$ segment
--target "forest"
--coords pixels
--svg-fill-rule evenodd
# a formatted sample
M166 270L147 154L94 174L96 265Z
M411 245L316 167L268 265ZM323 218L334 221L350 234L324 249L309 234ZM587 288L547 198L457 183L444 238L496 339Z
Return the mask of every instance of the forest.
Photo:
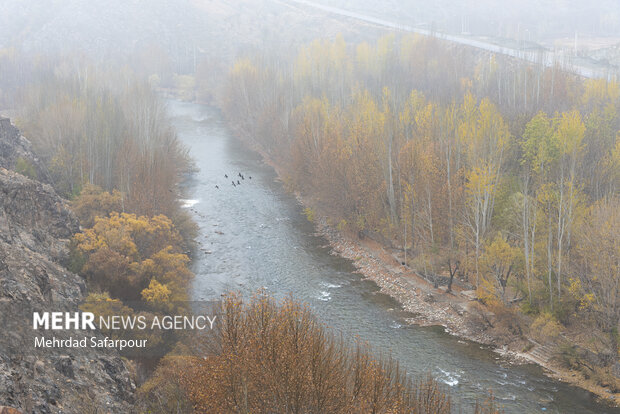
M231 69L220 99L226 115L239 135L256 146L281 167L284 182L333 226L358 238L370 237L399 251L400 260L436 284L438 279L446 280L448 294L458 281L463 289L472 288L480 302L496 313L509 312L517 327L513 329L515 336L530 335L555 345L565 364L619 390L611 371L618 360L620 312L620 200L618 196L620 181L620 86L613 81L580 79L564 68L531 64L452 47L439 39L412 35L386 35L374 43L346 44L342 38L315 41L292 54L255 52L239 59ZM584 347L594 367L585 362Z
M142 315L149 319L168 313L191 313L193 262L198 252L209 256L212 250L198 250L199 228L189 209L182 207L183 185L198 170L175 131L162 96L218 106L234 134L274 166L286 190L299 197L309 221L325 223L348 240L377 242L447 299L466 292L473 293L479 329L494 333L497 346L515 342L524 354L536 343L553 350L554 362L613 393L620 393L620 194L620 84L610 79L583 79L561 65L536 64L455 45L431 36L389 34L372 41L351 42L338 35L301 45L274 42L273 47L243 45L232 64L211 56L200 61L201 47L184 45L182 63L159 45L151 45L128 59L129 65L95 63L81 54L49 57L22 55L11 48L0 49L0 108L11 107L16 123L45 166L53 189L68 202L81 227L69 242L68 269L84 278L87 292L80 309L100 315ZM219 412L440 413L462 412L464 408L436 378L411 376L389 355L381 354L361 339L342 338L295 296L277 299L261 289L249 298L233 291L220 295L217 330L204 337L149 336L149 354L120 353L138 386L131 398L133 412ZM471 411L481 414L502 412L492 392L475 396ZM18 159L15 170L26 177L44 180L27 159ZM102 412L85 396L76 409L80 412ZM111 338L144 338L144 332L109 332Z
M152 85L131 71L105 70L80 64L78 70L44 60L33 67L28 81L11 93L18 111L16 121L41 157L55 191L67 199L81 226L70 242L69 269L83 277L89 292L79 309L104 317L114 315L143 317L149 324L156 316L191 313L191 259L196 253L197 226L179 200L182 196L181 182L194 171L193 163L169 122L163 101L152 89ZM139 386L132 402L132 412L310 412L327 410L331 412L392 412L451 413L459 405L452 403L449 393L432 377L413 380L391 357L378 357L363 341L343 341L323 325L306 306L291 298L280 302L261 292L247 302L235 292L224 297L217 316L221 317L216 333L183 335L176 332L150 333L136 329L101 331L111 339L147 339L146 349L120 351ZM500 412L492 394L481 396L473 411L479 414ZM81 412L99 412L99 408L87 392L73 407ZM36 168L23 158L15 165L19 173L38 180ZM270 369L265 371L264 360L271 357ZM56 67L52 74L48 65Z

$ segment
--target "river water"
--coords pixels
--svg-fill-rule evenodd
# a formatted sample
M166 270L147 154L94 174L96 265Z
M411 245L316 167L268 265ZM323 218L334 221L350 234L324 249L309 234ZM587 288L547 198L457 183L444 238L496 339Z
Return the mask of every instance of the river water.
M194 262L193 300L217 300L224 291L235 290L250 294L263 287L277 298L291 294L297 299L307 303L327 326L348 335L368 341L377 353L390 354L412 375L423 375L430 372L448 388L456 404L466 409L491 388L507 413L620 413L620 411L597 402L592 394L545 377L539 367L532 365L514 366L486 347L450 336L440 328L425 328L406 325L399 304L381 292L373 282L363 279L348 260L331 255L326 240L315 235L312 224L308 222L295 198L284 191L272 168L262 162L260 156L244 147L228 130L218 110L202 105L169 101L168 108L179 137L188 148L199 169L186 183L186 202L200 228L200 249ZM233 187L232 178L242 184ZM244 174L245 180L238 178L238 173Z

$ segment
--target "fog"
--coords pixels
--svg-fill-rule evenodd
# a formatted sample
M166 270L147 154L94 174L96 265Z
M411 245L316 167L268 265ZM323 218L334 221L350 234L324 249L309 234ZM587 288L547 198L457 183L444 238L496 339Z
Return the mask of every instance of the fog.
M199 358L176 361L171 341L156 345L166 359L117 361L127 378L119 389L108 381L68 412L96 412L83 407L109 406L115 412L189 412L290 412L290 401L302 396L295 412L451 412L499 413L493 395L511 412L608 413L620 403L618 234L620 223L620 0L0 0L0 302L51 304L68 273L81 283L68 306L75 312L79 301L103 313L116 304L128 312L166 313L192 299L229 301L227 320L245 321L229 335L220 330L207 354L201 338L188 335L188 350L201 352ZM101 376L90 369L95 354L85 354L82 365L66 355L34 361L22 357L29 352L7 336L13 350L6 354L0 345L0 374L8 371L19 387L0 376L0 413L9 403L26 412L62 412ZM63 211L67 232L39 257L27 253L41 239L39 222L21 221L15 230L2 202L23 216L21 197L36 202L43 190L32 191L34 181L55 197L43 208ZM297 303L283 308L281 320L267 326L282 306L261 295L309 303L310 340L299 334ZM56 280L38 274L38 261L58 264ZM244 299L260 291L258 301L245 310L231 290ZM323 332L328 327L349 336L341 343ZM5 277L24 286L19 300ZM390 350L389 357L375 361L372 350ZM348 347L348 337L371 347ZM2 260L13 255L24 269ZM247 341L227 344L227 336ZM31 411L32 399L44 409Z
M356 26L355 20L317 9L312 4L328 6L400 24L441 33L462 35L501 43L507 47L526 48L541 46L549 50L561 49L616 65L619 57L618 46L620 39L620 3L612 0L587 1L533 0L520 1L464 0L457 1L387 0L379 2L364 0L317 0L313 2L290 0L242 0L238 1L208 0L91 1L87 0L3 0L0 4L0 48L14 48L22 52L39 54L84 53L99 59L123 59L136 54L144 54L146 49L156 47L168 52L179 73L193 71L196 56L204 55L231 60L245 45L304 42L317 36L329 37L341 32L346 37L363 37L375 28Z

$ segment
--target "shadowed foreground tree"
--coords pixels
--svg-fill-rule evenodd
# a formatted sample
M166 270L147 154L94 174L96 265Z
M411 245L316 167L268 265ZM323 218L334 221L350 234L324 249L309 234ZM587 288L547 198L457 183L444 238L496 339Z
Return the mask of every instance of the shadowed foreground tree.
M176 412L176 407L191 404L196 412L205 413L425 413L432 414L451 413L454 407L449 397L438 383L430 377L415 381L400 369L397 362L388 357L375 358L365 344L351 344L336 336L318 322L308 308L289 298L279 302L261 293L247 304L239 295L229 294L223 300L219 309L217 327L195 343L196 353L205 357L183 356L170 356L164 359L153 377L143 386L140 396L149 409L161 412ZM497 413L491 398L486 404L475 409L475 413Z

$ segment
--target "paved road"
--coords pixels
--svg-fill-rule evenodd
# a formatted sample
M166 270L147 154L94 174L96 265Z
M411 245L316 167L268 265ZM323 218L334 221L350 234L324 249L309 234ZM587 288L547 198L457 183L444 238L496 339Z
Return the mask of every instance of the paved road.
M434 36L452 42L477 48L494 53L510 56L536 64L541 64L548 68L558 63L566 70L587 78L617 78L618 73L616 68L590 65L574 61L573 57L565 54L561 51L552 51L541 47L537 49L517 49L466 36L453 35L431 31L362 14L357 12L304 0L278 0L282 3L290 5L297 4L321 10L333 14L355 19L379 26L400 31L416 33L428 36Z

